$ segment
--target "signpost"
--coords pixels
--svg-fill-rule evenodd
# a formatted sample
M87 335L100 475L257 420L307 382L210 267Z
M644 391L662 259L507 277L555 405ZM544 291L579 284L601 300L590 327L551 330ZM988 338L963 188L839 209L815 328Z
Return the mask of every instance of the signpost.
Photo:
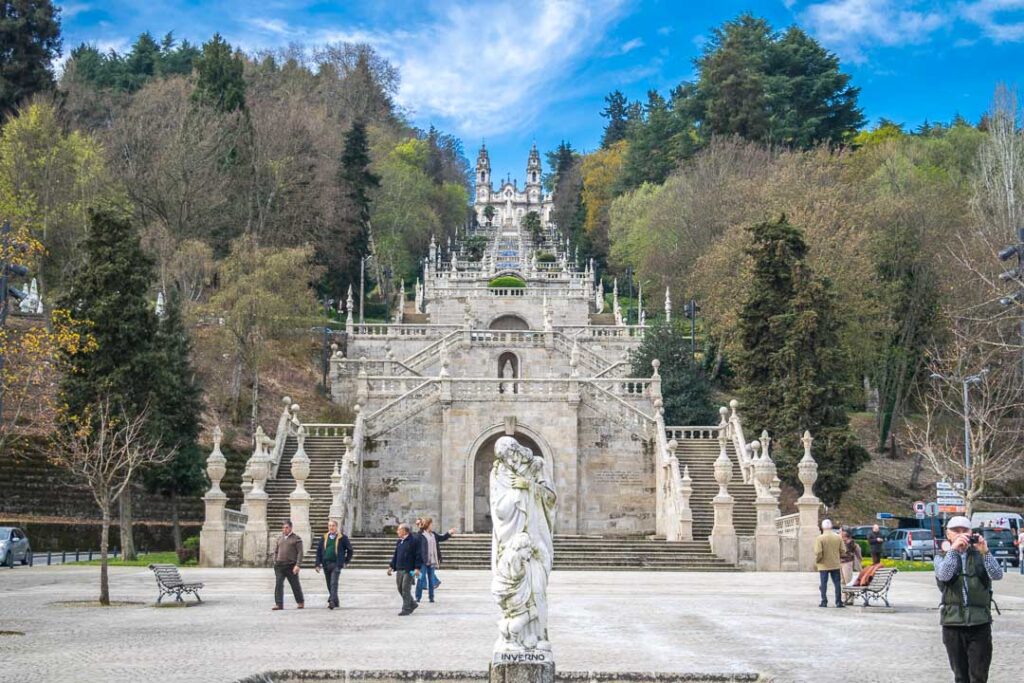
M895 516L891 513L884 512L876 513L876 519L881 520L891 519Z
M965 499L963 498L964 482L936 482L936 498L935 502L938 507L938 512L946 514L964 514L966 511Z

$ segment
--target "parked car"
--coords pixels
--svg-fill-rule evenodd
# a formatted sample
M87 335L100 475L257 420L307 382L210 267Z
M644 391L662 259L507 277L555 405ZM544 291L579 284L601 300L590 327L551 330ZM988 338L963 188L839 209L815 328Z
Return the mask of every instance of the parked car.
M936 550L935 537L931 530L920 528L900 528L891 531L883 546L883 556L896 559L909 560L930 560L934 558Z
M1015 567L1019 566L1019 557L1015 543L1015 535L1011 529L983 527L973 530L977 533L983 535L988 545L989 551L997 560L1004 561Z
M0 564L13 568L15 562L20 561L22 565L32 565L32 555L29 541L25 532L18 528L12 527L0 527Z

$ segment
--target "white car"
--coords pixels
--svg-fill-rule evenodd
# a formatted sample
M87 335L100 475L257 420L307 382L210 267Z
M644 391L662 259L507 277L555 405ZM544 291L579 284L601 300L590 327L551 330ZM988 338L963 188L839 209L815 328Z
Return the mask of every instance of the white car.
M13 527L0 527L0 565L13 568L16 561L20 561L22 565L32 565L32 553L27 535L21 529Z

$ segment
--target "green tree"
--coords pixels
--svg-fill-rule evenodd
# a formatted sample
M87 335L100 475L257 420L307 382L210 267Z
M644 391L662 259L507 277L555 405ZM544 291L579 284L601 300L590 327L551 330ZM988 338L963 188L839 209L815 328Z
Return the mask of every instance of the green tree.
M696 149L695 131L686 110L674 106L676 98L670 103L654 90L648 92L648 100L643 110L643 115L632 122L626 139L629 143L624 157L622 169L615 184L619 191L634 189L645 182L662 184L680 161L690 157Z
M0 5L0 107L0 124L7 118L18 105L33 94L53 87L54 79L50 64L61 52L59 11L50 0L1 0Z
M534 245L540 244L543 236L541 219L539 214L535 211L528 211L523 218L523 226L530 235Z
M148 295L154 279L153 262L142 248L137 230L129 220L108 211L96 211L91 214L88 235L83 244L83 259L70 278L68 288L59 301L59 307L68 310L80 335L91 335L96 341L96 351L87 354L65 355L62 359L63 374L60 388L63 422L72 424L87 418L95 406L110 397L115 404L109 407L115 415L122 415L129 420L148 413L154 402L155 378L160 376L160 355L156 345L157 320ZM134 555L131 522L131 497L127 495L120 498L122 547L127 557Z
M206 105L225 113L245 109L246 103L245 97L244 62L241 56L233 53L231 45L222 38L219 33L215 33L211 40L203 44L201 55L195 60L196 82L192 97L195 102Z
M797 464L802 454L800 436L808 429L815 438L815 458L819 465L818 493L828 504L835 504L849 485L851 477L868 458L867 452L858 444L849 427L845 406L849 385L849 363L840 343L841 321L837 314L829 280L816 278L805 262L807 247L801 232L784 218L762 223L750 228L752 243L747 253L753 259L753 277L739 318L742 349L736 364L747 423L757 430L770 429L774 440L773 457L779 469L779 477L791 485L798 485Z
M205 474L205 458L199 447L198 440L202 407L202 390L191 362L192 345L182 317L181 299L176 289L171 289L164 314L158 325L155 344L159 359L159 374L151 380L154 393L148 428L162 447L173 452L172 459L166 463L148 470L143 477L147 488L170 498L172 514L172 533L176 551L181 548L182 542L179 520L179 498L200 494L207 481Z
M850 138L863 123L862 113L857 104L859 89L849 85L850 75L840 72L838 59L800 29L794 26L779 36L765 19L747 13L715 29L702 54L695 62L699 75L688 102L704 138L714 135L738 135L749 140L805 148L821 142L838 143Z
M380 178L370 170L371 158L365 123L358 119L344 136L344 143L337 174L339 197L338 220L332 222L333 226L324 240L318 240L315 246L314 262L325 269L320 286L321 294L344 296L348 286L357 280L360 260L369 253L369 236L371 212L371 194L380 184Z
M650 376L652 372L651 362L656 359L660 361L661 388L666 425L714 424L717 420L717 414L712 403L712 387L704 372L692 359L690 343L687 333L678 322L666 323L661 319L647 328L641 346L631 354L631 374L636 377Z
M608 120L602 138L601 147L605 148L625 138L628 131L628 101L622 91L616 90L605 96L606 107L602 110L601 115Z

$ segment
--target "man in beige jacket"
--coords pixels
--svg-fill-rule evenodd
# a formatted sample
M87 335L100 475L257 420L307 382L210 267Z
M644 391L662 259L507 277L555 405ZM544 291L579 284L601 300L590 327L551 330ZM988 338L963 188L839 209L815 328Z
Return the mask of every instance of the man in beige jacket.
M832 521L826 519L821 522L822 533L815 541L814 549L815 553L816 568L819 572L820 582L821 607L827 607L827 587L830 577L834 587L835 597L835 607L840 608L844 607L840 584L840 574L842 546L842 541L839 536L832 531Z

